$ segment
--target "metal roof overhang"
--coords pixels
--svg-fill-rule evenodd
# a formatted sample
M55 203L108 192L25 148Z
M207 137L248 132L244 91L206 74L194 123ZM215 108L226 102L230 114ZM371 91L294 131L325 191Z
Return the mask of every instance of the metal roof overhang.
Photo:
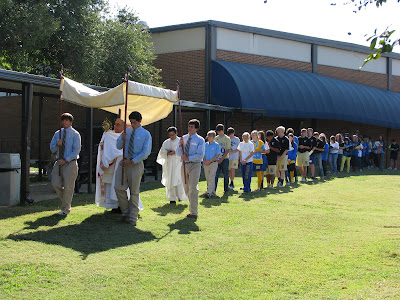
M221 61L212 61L212 93L211 102L216 105L229 106L241 109L265 109L266 116L298 118L333 119L393 128L400 128L400 93L393 92L342 80L306 72Z

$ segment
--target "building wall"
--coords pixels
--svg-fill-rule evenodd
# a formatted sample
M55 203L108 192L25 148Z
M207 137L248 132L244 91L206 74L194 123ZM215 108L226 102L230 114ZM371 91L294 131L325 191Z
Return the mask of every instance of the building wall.
M0 97L0 106L2 104L3 116L0 120L0 152L21 153L21 96L13 97ZM42 155L45 160L50 159L51 155L49 148L50 142L54 134L59 128L59 103L57 98L44 97L43 101L42 138ZM73 127L79 131L82 137L82 150L86 150L88 145L87 118L87 113L88 109L66 102L62 102L62 112L70 112L74 117ZM32 121L31 144L31 155L32 159L37 159L39 155L39 97L34 96L32 106ZM117 116L105 111L98 109L94 109L93 113L94 125L94 144L99 143L102 133L101 124L106 117L113 122Z
M221 28L217 28L216 33L216 48L219 50L223 50L256 55L279 58L299 61L309 63L311 62L311 44L272 37L265 36L257 34Z
M388 85L388 75L363 71L337 67L322 65L318 65L318 74L351 82L357 83L369 86L382 89L387 89Z
M179 52L171 53L159 54L154 63L156 67L162 69L161 73L163 85L169 89L176 90L176 80L180 80L180 93L181 99L199 102L205 102L205 50L194 50L192 51Z
M150 42L152 42L156 54L163 54L168 53L183 52L195 50L205 50L205 27L199 27L199 28L176 30L159 33L152 33L151 36Z
M400 94L400 76L392 76L392 91L397 92L399 92Z
M286 59L265 56L250 54L242 53L231 51L221 50L217 50L217 60L239 63L246 64L257 65L269 67L297 70L301 71L312 72L312 64L304 62Z

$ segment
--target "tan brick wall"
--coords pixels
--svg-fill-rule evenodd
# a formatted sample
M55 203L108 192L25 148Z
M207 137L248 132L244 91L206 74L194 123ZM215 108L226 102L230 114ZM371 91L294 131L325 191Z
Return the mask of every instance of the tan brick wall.
M4 97L0 98L0 103L2 106L3 116L0 120L0 152L4 152L21 153L20 143L21 133L21 96L14 97ZM50 154L49 145L54 133L59 127L59 103L57 98L44 97L43 102L42 139L42 154L45 159L50 159ZM66 102L62 102L62 112L70 112L74 117L73 127L79 131L82 137L82 145L84 150L88 139L86 132L86 110L88 109ZM31 153L32 159L38 159L39 137L39 97L35 96L32 105L32 120ZM98 144L103 130L99 128L103 120L107 117L113 122L117 116L99 109L94 109L93 118L94 116L94 144Z
M392 91L400 93L400 76L392 76Z
M205 102L205 50L194 50L196 51L177 52L173 53L161 54L158 55L154 63L155 67L162 69L161 75L164 86L169 89L176 90L176 80L180 80L181 99L199 102Z
M255 65L278 68L287 69L297 70L301 71L312 72L312 64L298 61L290 60L286 59L276 58L265 56L241 53L223 50L217 50L217 60L239 63Z
M365 85L382 89L387 89L387 83L388 77L387 75L369 72L364 71L347 69L343 68L329 66L323 65L318 65L318 74L351 82L353 82Z

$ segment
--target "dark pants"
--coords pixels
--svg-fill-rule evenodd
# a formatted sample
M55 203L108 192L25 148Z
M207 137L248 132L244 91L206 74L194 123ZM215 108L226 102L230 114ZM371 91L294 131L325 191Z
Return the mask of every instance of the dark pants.
M341 165L343 154L338 154L337 163L337 170L340 171L341 167Z
M251 190L250 186L251 182L253 166L253 164L254 163L250 162L243 165L241 163L241 168L243 183L244 188L243 191L246 192L250 192Z
M357 169L359 168L359 162L358 155L352 155L351 162L352 168L354 172L358 170Z
M379 170L383 171L384 167L384 153L379 153L378 156L378 164Z
M229 182L229 159L224 159L218 166L216 173L215 182L215 190L216 190L218 185L218 181L219 175L221 171L222 170L224 177L224 192L229 191L229 186L228 188Z

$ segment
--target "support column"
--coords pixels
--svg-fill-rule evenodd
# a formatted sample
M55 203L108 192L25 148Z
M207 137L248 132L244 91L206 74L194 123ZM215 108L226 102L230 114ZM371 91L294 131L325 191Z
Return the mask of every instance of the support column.
M88 193L91 194L92 192L93 172L93 108L89 108L88 110L89 118L89 127L88 125L89 133L89 145L88 149L89 153L88 152L89 158L89 164L88 169L89 167L88 174Z
M392 91L392 58L388 57L387 57L387 74L388 78L387 85L387 90Z
M312 69L312 73L318 74L318 45L316 44L312 44L311 47L311 55Z
M33 84L29 83L22 83L22 95L21 118L21 175L20 198L20 204L23 205L27 202L31 202L30 195L30 165L31 143L32 101L33 103Z
M43 166L42 145L42 128L43 124L42 120L43 114L43 96L40 96L39 99L39 103L38 130L38 164L39 166L38 181L42 181L43 170Z

